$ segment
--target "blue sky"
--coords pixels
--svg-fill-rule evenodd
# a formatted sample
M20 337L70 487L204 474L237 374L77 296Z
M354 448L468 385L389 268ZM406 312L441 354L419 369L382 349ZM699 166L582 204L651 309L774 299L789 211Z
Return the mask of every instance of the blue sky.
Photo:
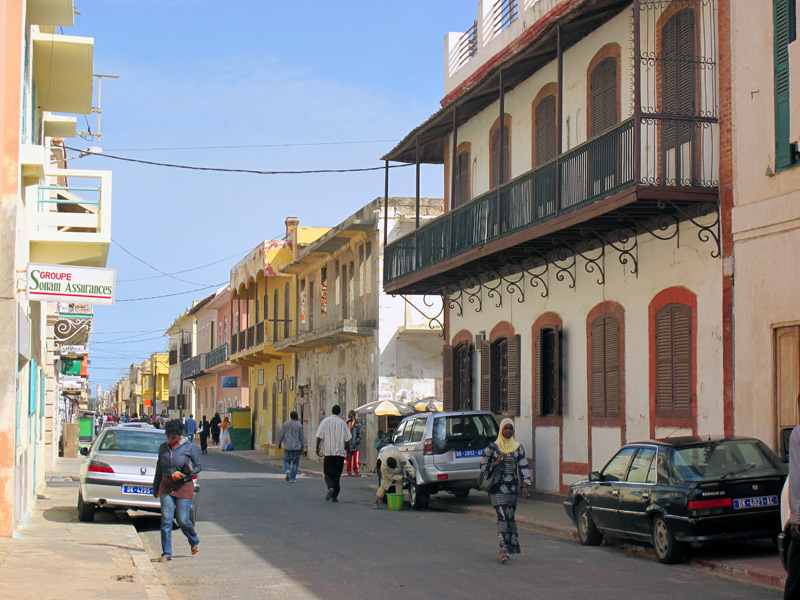
M67 145L80 149L99 144L106 155L195 166L266 170L348 169L381 166L380 157L436 110L443 95L443 42L447 31L465 31L477 16L477 0L405 0L398 2L347 0L343 2L258 0L74 0L80 15L64 33L95 38L94 73L118 75L120 80L103 80L101 138L93 141L69 140ZM90 385L114 383L122 370L168 347L163 332L194 300L204 298L214 288L159 299L133 300L177 293L227 282L230 268L259 241L283 236L285 217L296 216L304 226L333 226L384 191L384 171L351 174L259 175L206 172L134 164L100 156L73 160L71 167L113 170L113 241L107 266L117 270L117 303L111 307L96 306L91 344ZM414 196L413 166L391 171L390 194ZM440 167L422 170L422 195L441 196L443 185ZM169 274L192 269L166 278L145 263ZM96 117L89 116L88 126L96 132ZM80 115L78 130L87 128L87 120Z

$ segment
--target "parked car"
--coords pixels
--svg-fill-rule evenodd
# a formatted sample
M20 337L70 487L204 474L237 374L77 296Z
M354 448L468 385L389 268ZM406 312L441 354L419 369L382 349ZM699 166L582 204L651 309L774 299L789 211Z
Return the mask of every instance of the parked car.
M133 509L160 513L160 501L153 496L153 481L157 464L158 450L161 444L166 441L165 432L149 426L141 427L109 427L103 430L90 448L80 450L86 458L80 468L80 484L77 505L79 521L90 522L94 520L95 512L102 509L117 510ZM195 523L198 486L195 480L195 496L190 511L190 519Z
M663 563L680 562L688 542L706 542L736 538L775 538L781 530L779 496L788 471L777 455L762 442L752 438L719 438L702 440L691 436L625 444L600 472L591 473L589 479L571 484L564 504L565 510L577 527L579 540L584 545L599 545L604 535L650 542L659 561Z
M400 422L391 443L407 457L415 469L416 479L408 484L409 497L412 507L417 510L424 508L429 504L430 496L444 490L460 497L466 497L471 489L477 489L477 480L484 448L497 438L499 426L495 416L489 411L462 411L450 412L422 413L408 416ZM383 451L378 456L376 467L379 477Z

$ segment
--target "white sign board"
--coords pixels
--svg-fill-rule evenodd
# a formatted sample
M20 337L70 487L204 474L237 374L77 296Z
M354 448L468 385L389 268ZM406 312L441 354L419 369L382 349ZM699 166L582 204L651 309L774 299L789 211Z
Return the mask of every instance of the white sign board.
M115 269L28 263L26 294L29 301L83 302L102 305L113 305L115 289Z
M59 354L62 356L68 356L83 355L87 354L85 345L61 345L59 348Z

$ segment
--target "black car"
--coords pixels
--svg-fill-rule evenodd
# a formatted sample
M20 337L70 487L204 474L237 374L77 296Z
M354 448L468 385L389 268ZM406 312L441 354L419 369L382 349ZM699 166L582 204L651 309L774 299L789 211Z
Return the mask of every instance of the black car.
M589 479L571 484L564 504L565 510L577 527L579 540L584 545L599 545L604 535L651 542L659 561L663 563L680 562L687 542L705 542L738 538L774 538L781 530L779 498L787 470L779 457L762 442L752 438L711 438L680 437L625 444L600 472L591 472Z

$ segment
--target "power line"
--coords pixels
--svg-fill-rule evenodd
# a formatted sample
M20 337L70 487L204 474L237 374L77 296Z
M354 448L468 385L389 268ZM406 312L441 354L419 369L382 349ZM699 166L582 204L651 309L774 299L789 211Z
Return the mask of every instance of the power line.
M117 283L141 281L144 280L159 278L165 276L170 276L183 273L201 269L210 266L229 260L236 257L241 256L250 251L250 249L238 253L213 262L200 266L173 272L168 274L122 280L118 280Z
M197 282L193 282L176 277L163 271L152 265L135 255L120 244L113 238L110 240L119 247L125 252L138 261L152 269L164 275L181 282L193 285L204 285Z
M314 146L335 145L349 145L379 143L385 143L398 142L397 138L392 140L372 140L350 141L322 142L296 143L249 145L202 146L178 147L126 148L110 148L109 151L147 151L192 150L229 149L242 149L265 148Z
M236 169L213 167L202 167L169 163L165 163L143 160L98 153L91 155L100 157L148 165L192 170L235 173L245 173L263 175L298 174L314 174L337 173L366 172L371 171L382 170L386 168L399 168L412 166L412 163L395 165L362 168L342 169L327 169L280 171L270 171L247 169ZM65 146L66 149L81 153L81 150L74 148Z
M117 344L125 344L136 343L158 339L161 339L165 336L161 335L156 337L146 338L135 340L121 341L127 338L121 338L117 340L113 340L99 341L92 342L92 345L104 344L108 344L112 343Z
M125 302L147 300L183 295L214 288L222 287L221 286L228 282L224 282L212 285L199 288L182 292L146 297L126 299L117 299L116 302Z

